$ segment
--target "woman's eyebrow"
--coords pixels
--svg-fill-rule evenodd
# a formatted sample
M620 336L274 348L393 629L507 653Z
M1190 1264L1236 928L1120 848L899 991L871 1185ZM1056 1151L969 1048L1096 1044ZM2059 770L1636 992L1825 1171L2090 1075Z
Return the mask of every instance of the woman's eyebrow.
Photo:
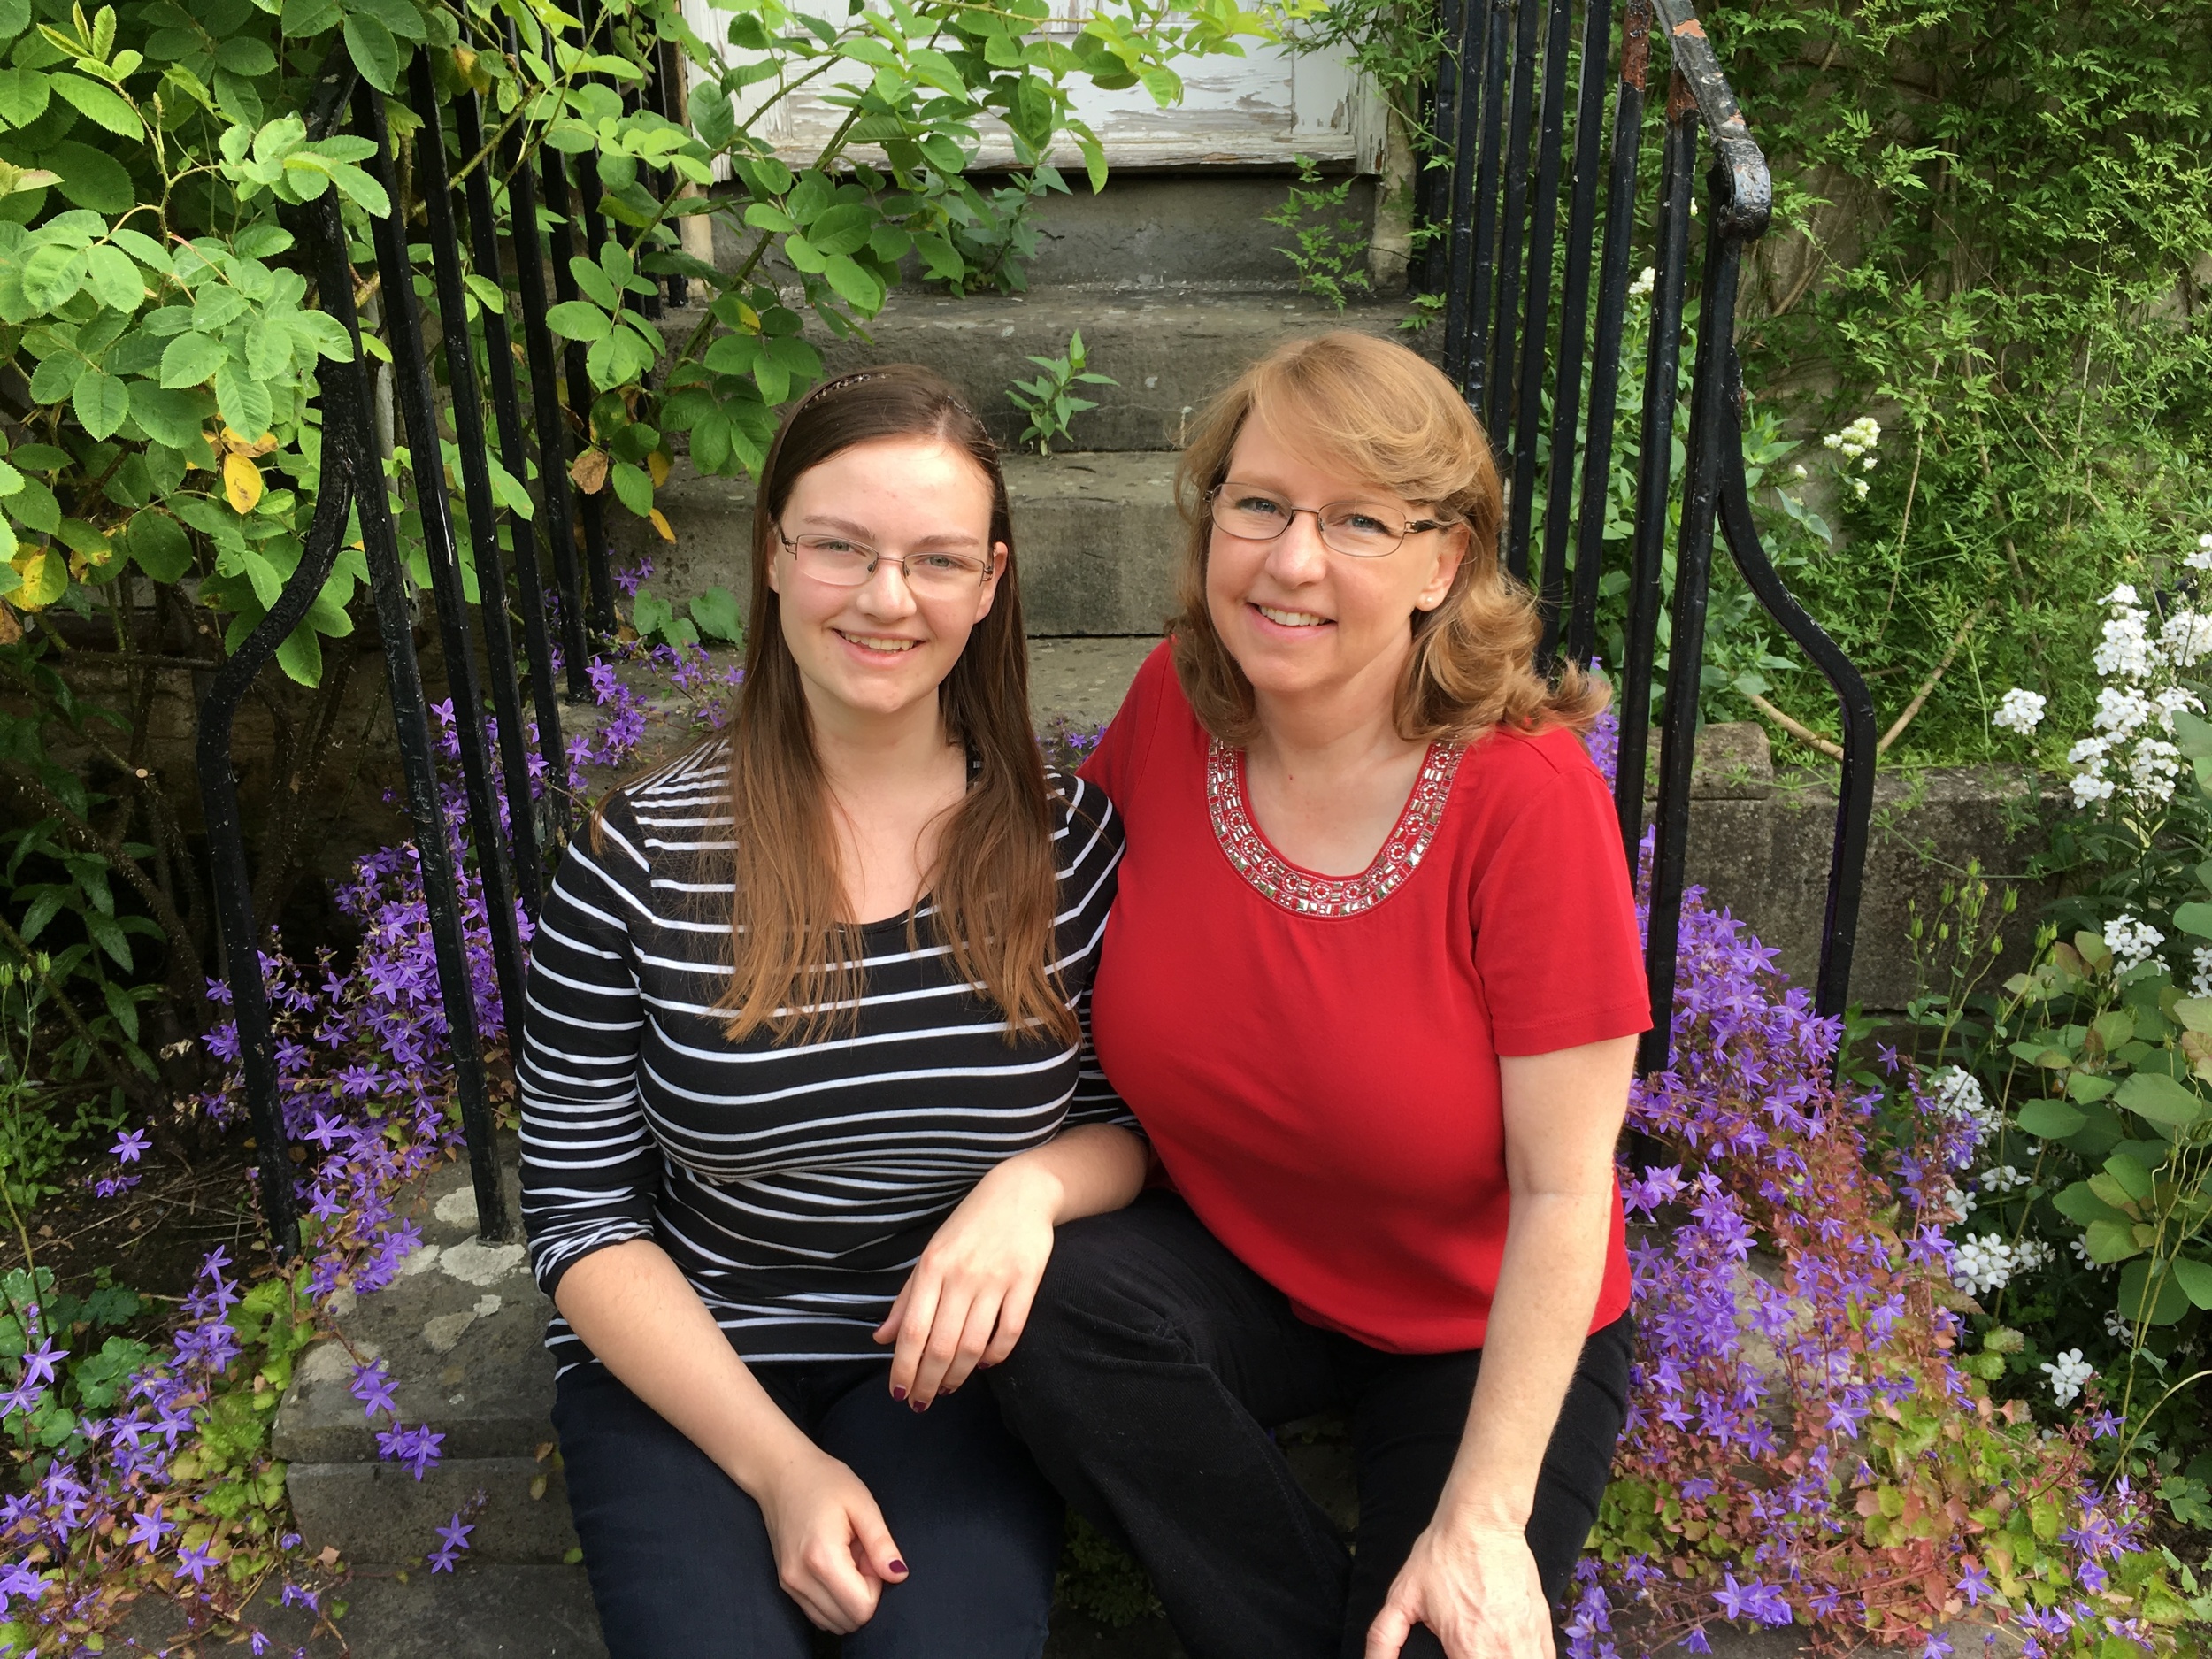
M826 513L815 512L803 516L799 523L806 528L825 530L872 544L876 539L872 527ZM916 539L912 545L919 549L935 546L972 548L982 545L980 538L955 532L941 532Z

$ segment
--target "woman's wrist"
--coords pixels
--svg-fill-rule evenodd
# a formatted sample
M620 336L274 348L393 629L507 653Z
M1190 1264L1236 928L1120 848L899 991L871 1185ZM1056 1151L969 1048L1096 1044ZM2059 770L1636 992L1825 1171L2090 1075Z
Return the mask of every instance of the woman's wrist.
M727 1447L713 1459L731 1479L757 1502L764 1503L792 1475L826 1455L778 1409L775 1423L737 1426Z
M1439 1502L1434 1525L1446 1532L1469 1534L1486 1532L1524 1532L1532 1514L1533 1494L1503 1490L1492 1484L1471 1480L1464 1483L1449 1480Z
M995 1166L979 1181L978 1191L987 1191L992 1198L1034 1214L1048 1225L1059 1225L1067 1194L1066 1184L1043 1154L1050 1149L1047 1148L1016 1155Z

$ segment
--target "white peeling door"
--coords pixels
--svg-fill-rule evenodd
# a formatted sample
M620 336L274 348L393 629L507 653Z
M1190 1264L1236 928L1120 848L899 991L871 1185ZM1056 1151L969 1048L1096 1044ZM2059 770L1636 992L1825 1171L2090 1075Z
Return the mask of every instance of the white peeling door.
M1274 46L1248 43L1243 57L1217 56L1174 64L1185 84L1180 104L1161 110L1141 86L1110 93L1076 81L1075 111L1102 139L1110 167L1182 167L1231 165L1284 165L1301 156L1378 172L1385 138L1381 103L1340 54L1293 56ZM825 102L810 87L784 98L757 128L788 165L811 163L847 111ZM733 63L749 56L726 43L729 12L714 10L705 0L682 0L686 20L696 34ZM1005 166L1014 158L1004 130L991 122L984 127L977 167ZM1079 30L1091 0L1063 0L1068 14L1049 26L1053 33ZM769 99L773 83L758 83L739 96L737 113L741 122ZM831 21L842 22L846 10L833 0L816 0L806 8ZM1080 165L1073 144L1056 145L1050 159L1063 166ZM867 72L856 64L849 72L858 78ZM694 98L703 95L695 71Z

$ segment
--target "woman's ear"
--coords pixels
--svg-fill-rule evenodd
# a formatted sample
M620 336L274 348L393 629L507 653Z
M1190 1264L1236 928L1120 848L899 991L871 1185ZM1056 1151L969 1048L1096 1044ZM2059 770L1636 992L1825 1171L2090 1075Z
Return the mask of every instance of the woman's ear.
M1434 611L1448 594L1469 548L1471 533L1465 525L1457 523L1439 532L1439 549L1434 567L1416 600L1417 607L1423 611Z
M780 539L770 542L765 580L768 589L780 595Z
M991 549L992 566L990 573L982 583L975 619L979 624L989 614L1000 580L1006 570L1010 558L1010 553L1006 542L995 542Z

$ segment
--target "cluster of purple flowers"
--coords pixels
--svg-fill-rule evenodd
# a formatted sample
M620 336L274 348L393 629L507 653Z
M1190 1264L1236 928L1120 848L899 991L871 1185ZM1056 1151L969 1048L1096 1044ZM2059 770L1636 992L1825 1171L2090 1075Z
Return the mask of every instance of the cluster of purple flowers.
M1774 954L1693 888L1684 905L1671 1071L1637 1080L1630 1112L1645 1153L1623 1166L1639 1351L1615 1485L1599 1530L1604 1560L1585 1563L1567 1629L1571 1659L1617 1659L1616 1617L1632 1615L1641 1641L1707 1650L1701 1626L1713 1619L1778 1626L1803 1622L1835 1639L1942 1643L1925 1633L1970 1607L2022 1624L2032 1655L2115 1633L2152 1647L2141 1621L2085 1617L2065 1602L2106 1586L2111 1558L2137 1547L2140 1506L2107 1509L2085 1491L2091 1421L2064 1437L2010 1431L2020 1408L1997 1409L1955 1356L1965 1332L1946 1227L1960 1219L1954 1176L1970 1164L1985 1126L1939 1101L1900 1056L1884 1052L1892 1092L1910 1104L1902 1129L1883 1112L1885 1091L1837 1081L1840 1028L1773 970ZM2017 1571L2009 1597L1993 1583L1983 1553L1993 1517L2011 1509L1998 1465L2047 1490L2081 1493L2063 1561ZM1962 1456L1943 1463L1941 1448L1971 1434L1988 1454L1979 1471ZM1609 718L1592 737L1592 752L1609 772L1617 734Z

